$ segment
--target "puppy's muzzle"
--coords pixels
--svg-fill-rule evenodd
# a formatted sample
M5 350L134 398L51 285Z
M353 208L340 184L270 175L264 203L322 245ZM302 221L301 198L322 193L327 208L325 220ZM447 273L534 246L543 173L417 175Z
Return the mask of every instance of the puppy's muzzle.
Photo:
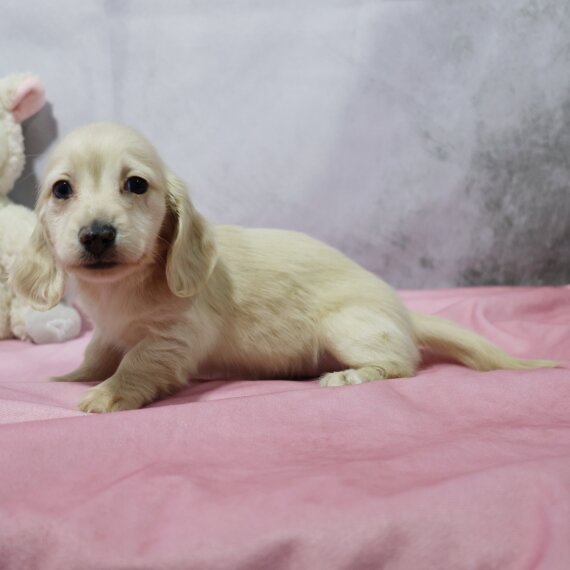
M96 258L101 258L107 252L114 247L116 238L116 230L112 225L103 223L95 220L91 225L87 226L81 228L78 235L79 240L82 245L85 252Z

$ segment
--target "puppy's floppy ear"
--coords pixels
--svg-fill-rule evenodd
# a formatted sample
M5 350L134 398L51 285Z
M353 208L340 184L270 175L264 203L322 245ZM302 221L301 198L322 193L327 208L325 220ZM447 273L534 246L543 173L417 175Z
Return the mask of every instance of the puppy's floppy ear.
M176 177L169 173L167 177L167 204L171 221L174 226L167 255L166 274L169 287L174 294L180 297L190 297L196 294L210 277L217 261L217 250L213 233L207 222L195 209L189 199L185 185Z
M63 295L65 286L65 275L62 269L57 266L42 222L38 219L33 232L26 246L12 265L10 273L10 281L14 291L18 294L37 310L47 310L59 303Z

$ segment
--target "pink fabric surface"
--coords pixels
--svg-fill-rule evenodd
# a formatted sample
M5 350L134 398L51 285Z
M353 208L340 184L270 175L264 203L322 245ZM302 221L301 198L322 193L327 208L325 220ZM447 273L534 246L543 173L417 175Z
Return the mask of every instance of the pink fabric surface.
M218 381L199 384L145 409L105 415L85 415L75 408L87 385L46 382L48 375L64 373L78 364L89 335L63 345L39 346L9 341L0 343L0 566L1 570L54 569L380 569L530 569L569 570L570 558L570 370L564 369L478 373L450 363L426 365L415 378L378 382L351 387L322 389L315 382L271 381ZM570 363L570 288L509 289L495 288L402 293L411 308L448 317L475 329L519 356L554 358Z

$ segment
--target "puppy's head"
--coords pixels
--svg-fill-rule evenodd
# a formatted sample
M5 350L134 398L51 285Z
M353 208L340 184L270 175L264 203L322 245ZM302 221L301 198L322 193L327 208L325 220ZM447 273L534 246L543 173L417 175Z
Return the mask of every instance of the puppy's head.
M59 302L63 293L65 272L73 274L80 280L94 282L111 282L118 281L148 265L160 263L161 254L166 254L165 276L172 291L179 296L192 296L210 276L216 260L215 245L207 224L191 205L184 185L167 170L152 145L137 132L125 126L109 123L98 123L75 130L62 140L49 159L39 193L36 208L38 222L27 248L12 270L12 282L16 290L38 308L47 308Z

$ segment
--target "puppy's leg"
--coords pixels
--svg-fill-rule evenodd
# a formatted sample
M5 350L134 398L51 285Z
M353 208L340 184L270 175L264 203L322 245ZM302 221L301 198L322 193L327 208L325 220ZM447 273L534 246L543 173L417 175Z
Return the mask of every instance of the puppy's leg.
M118 349L107 343L106 343L96 332L85 350L83 362L77 369L65 375L52 377L49 379L52 381L102 381L114 374L120 363L122 355Z
M404 314L391 316L374 308L360 307L348 307L329 315L323 323L322 338L323 348L338 360L346 369L341 371L324 374L320 380L321 386L338 386L356 384L377 380L413 376L420 358L409 324Z
M159 339L148 337L140 342L125 354L116 372L109 378L97 386L89 390L79 405L80 410L88 412L108 412L140 408L162 396L170 394L180 389L187 383L187 375L196 371L189 361L190 348L176 339Z

